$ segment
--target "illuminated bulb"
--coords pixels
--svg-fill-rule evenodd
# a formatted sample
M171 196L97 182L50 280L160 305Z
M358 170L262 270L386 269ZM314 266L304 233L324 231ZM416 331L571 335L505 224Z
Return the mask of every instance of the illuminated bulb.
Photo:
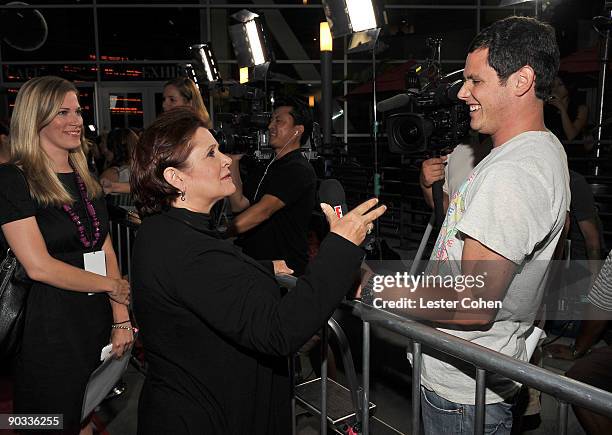
M346 0L346 6L350 19L353 32L357 32L369 29L372 29L377 27L376 19L374 13L373 5L371 0Z
M330 30L329 25L327 21L320 23L320 51L332 51L333 45L332 40L332 36Z
M239 78L239 82L240 84L247 83L249 80L249 74L248 67L242 67L241 69L240 67Z
M254 65L259 65L265 63L265 59L258 32L256 23L253 19L245 23L247 35L253 58Z

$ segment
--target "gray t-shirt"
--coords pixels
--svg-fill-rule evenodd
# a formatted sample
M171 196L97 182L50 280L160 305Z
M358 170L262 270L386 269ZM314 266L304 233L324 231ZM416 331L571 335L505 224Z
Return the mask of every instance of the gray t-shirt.
M513 262L518 266L516 275L510 284L494 322L483 330L440 330L510 356L526 361L525 335L534 320L542 298L549 263L561 234L570 200L569 179L566 154L557 138L549 132L532 131L523 133L494 149L478 165L450 199L447 215L435 245L431 260L436 260L440 268L459 275L465 234ZM475 404L475 374L472 366L442 355L433 356L423 355L422 384L450 401L466 404ZM497 403L509 397L518 389L518 384L490 372L487 376L486 403Z
M489 153L492 148L490 137L481 142L478 141L479 138L477 134L469 144L460 144L456 146L452 153L448 155L447 165L445 167L445 178L443 186L443 191L451 197L456 192L463 182L470 174L476 165Z

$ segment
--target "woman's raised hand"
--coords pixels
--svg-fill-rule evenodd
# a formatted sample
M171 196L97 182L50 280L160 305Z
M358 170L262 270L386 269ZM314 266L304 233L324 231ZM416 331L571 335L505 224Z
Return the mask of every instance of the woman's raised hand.
M330 231L335 233L357 245L362 243L366 235L374 226L373 221L382 215L386 210L386 206L383 205L371 210L378 202L378 198L373 198L364 202L352 210L340 219L329 204L322 203L321 207L330 226Z

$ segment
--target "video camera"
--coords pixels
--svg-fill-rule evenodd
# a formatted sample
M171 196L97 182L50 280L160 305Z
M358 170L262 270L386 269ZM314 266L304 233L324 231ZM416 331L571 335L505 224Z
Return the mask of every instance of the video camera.
M261 112L259 113L244 114L234 113L221 113L216 115L216 127L214 133L221 151L226 154L244 154L255 155L260 153L273 152L268 145L267 128L269 123L271 114L267 112Z
M263 91L257 88L240 85L229 88L230 96L249 103L250 113L239 112L229 113L216 113L215 118L215 127L213 134L219 144L220 150L226 154L245 154L253 156L258 159L268 158L273 152L269 145L267 130L271 117L271 112L264 111L265 95Z
M212 132L218 143L221 151L226 154L245 154L258 160L267 160L273 156L274 152L269 144L268 129L271 119L272 113L264 110L267 97L261 89L241 85L230 88L230 95L236 101L247 102L250 113L245 113L244 111L228 113L216 113L215 118L215 127ZM306 144L300 148L308 160L317 159L317 151L321 149L321 128L317 122L313 122ZM274 101L274 94L270 91L269 102Z
M450 152L469 131L470 118L468 106L458 99L457 95L462 85L462 80L450 82L446 76L441 78L436 78L421 89L409 89L404 93L392 97L379 103L378 110L382 112L389 112L386 119L386 128L390 152L420 156L428 154L442 154ZM413 82L415 78L407 78Z
M452 81L452 77L464 71L460 70L441 76L441 48L442 40L438 38L427 38L427 46L432 50L429 59L422 65L418 65L406 74L405 78L407 91L380 102L376 110L387 114L386 127L390 152L419 156L450 153L468 132L470 123L469 110L466 104L458 99L457 95L462 85L462 79Z

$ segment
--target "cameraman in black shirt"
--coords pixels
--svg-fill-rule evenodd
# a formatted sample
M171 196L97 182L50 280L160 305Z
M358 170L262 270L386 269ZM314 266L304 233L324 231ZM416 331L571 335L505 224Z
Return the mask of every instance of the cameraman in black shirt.
M316 174L308 161L301 153L301 146L305 144L312 130L312 121L308 108L297 99L288 99L277 104L268 127L269 133L269 142L274 151L275 155L262 174L249 175L243 189L239 168L240 155L232 156L231 174L237 189L229 198L233 213L241 212L235 218L229 230L229 235L239 235L236 243L243 248L243 252L257 260L284 260L297 277L303 274L308 261L307 250L307 237L308 225L316 199Z

